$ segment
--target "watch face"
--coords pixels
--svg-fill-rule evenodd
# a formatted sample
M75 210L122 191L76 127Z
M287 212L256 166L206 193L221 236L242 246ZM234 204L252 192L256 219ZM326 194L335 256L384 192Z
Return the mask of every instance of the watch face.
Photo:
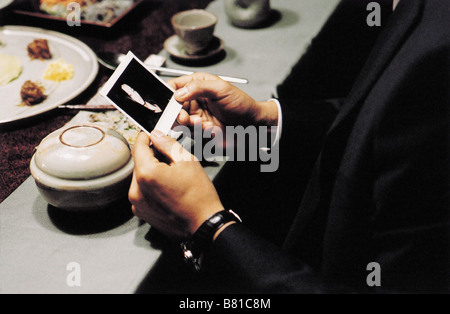
M212 217L209 221L209 223L213 224L214 225L219 224L223 217L221 216L216 216Z

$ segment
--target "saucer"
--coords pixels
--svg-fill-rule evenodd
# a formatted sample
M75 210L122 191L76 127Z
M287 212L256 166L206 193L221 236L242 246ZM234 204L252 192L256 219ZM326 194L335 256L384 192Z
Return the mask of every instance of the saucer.
M202 60L210 58L217 55L222 52L225 46L223 40L217 37L213 38L209 46L202 51L200 54L192 55L187 54L185 48L184 44L181 39L177 35L173 35L173 36L167 39L164 45L164 47L169 54L174 57L177 58L190 61L195 60Z

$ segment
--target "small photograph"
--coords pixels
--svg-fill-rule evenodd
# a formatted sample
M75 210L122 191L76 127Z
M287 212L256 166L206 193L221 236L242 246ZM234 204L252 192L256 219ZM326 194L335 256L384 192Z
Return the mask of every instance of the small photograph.
M101 93L106 97L121 111L132 119L148 133L155 129L157 125L166 125L170 128L172 126L179 111L178 104L173 105L173 91L161 80L156 75L151 72L137 59L133 55L129 54L127 59L116 71L107 83Z

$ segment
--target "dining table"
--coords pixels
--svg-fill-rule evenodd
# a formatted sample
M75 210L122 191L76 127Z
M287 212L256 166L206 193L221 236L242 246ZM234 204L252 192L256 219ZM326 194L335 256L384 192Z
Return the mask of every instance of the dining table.
M0 124L0 294L127 294L140 293L146 286L150 292L171 292L167 287L158 288L158 284L165 281L164 272L158 274L158 267L174 267L167 256L162 258L167 241L147 224L133 215L128 200L124 199L110 208L82 213L65 211L49 205L40 194L30 173L30 162L36 148L47 135L82 118L87 112L83 109L56 108L35 116ZM257 100L266 100L276 97L276 88L289 74L293 66L299 60L336 6L339 0L271 0L272 12L270 20L259 28L239 28L230 23L222 0L145 0L113 26L105 27L94 25L69 26L66 22L25 15L19 12L28 2L20 0L0 10L0 28L6 26L24 26L59 32L77 39L87 45L97 55L107 52L127 54L130 50L143 61L153 54L165 58L165 67L194 72L202 72L248 79L248 84L235 84L241 89ZM219 17L214 34L223 42L224 48L216 57L205 60L188 60L178 58L165 49L165 42L175 34L170 19L176 13L191 9L205 9ZM100 65L95 80L80 94L66 104L84 105L95 100L100 103L99 90L112 74L111 70ZM221 164L207 164L205 170L213 181L223 168ZM76 269L80 278L77 282L70 281ZM166 278L172 283L176 286L176 278ZM175 76L161 76L166 80Z

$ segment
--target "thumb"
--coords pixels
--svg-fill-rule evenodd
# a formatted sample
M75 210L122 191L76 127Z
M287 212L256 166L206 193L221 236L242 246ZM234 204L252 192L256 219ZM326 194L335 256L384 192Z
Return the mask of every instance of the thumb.
M183 161L194 161L195 157L191 154L180 144L174 139L169 136L164 135L162 132L155 130L150 134L150 138L152 142L154 148L165 157L172 163L175 163Z
M186 102L202 98L216 99L220 98L225 94L229 93L231 85L224 81L220 79L214 80L195 80L187 84L182 88L175 92L175 99L180 102Z

